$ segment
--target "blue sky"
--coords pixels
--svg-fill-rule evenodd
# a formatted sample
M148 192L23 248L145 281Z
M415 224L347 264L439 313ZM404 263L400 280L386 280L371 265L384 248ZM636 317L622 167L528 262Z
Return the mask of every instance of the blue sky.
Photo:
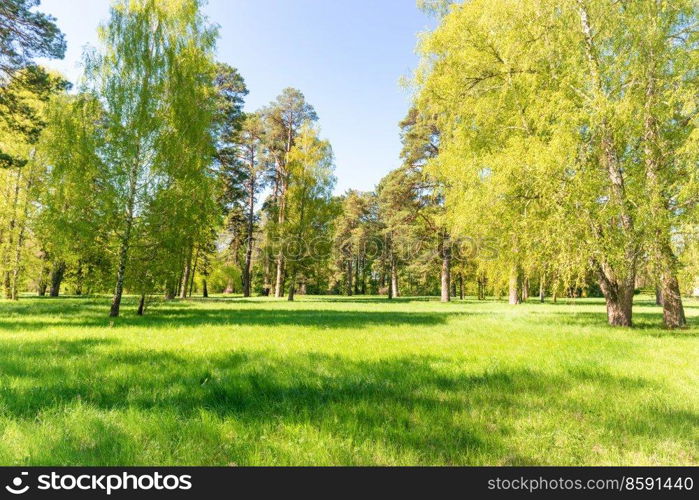
M399 84L400 77L409 74L418 62L415 53L417 34L429 28L431 20L416 8L414 0L210 0L205 10L211 21L220 26L218 58L239 69L250 90L246 107L250 112L268 103L285 87L292 86L300 89L318 113L323 136L330 140L335 150L338 182L336 190L339 194L349 188L369 190L390 170L399 165L400 140L397 123L407 112L410 96ZM40 10L52 14L67 37L68 50L64 61L40 61L45 65L59 70L73 80L79 75L82 50L86 44L96 45L96 27L108 14L110 0L42 0Z

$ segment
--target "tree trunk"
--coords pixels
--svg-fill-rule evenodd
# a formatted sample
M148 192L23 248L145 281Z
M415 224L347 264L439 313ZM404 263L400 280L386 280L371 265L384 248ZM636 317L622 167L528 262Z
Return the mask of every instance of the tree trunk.
M366 261L365 257L362 257L362 261L361 280L361 284L360 291L362 295L366 295Z
M42 269L42 273L38 285L38 296L43 297L47 294L46 293L48 286L47 278Z
M16 173L12 206L12 214L8 225L7 250L4 254L3 264L2 266L5 270L3 276L4 294L7 299L12 298L12 281L10 271L10 252L13 247L14 249L14 234L18 216L17 213L19 202L20 185L22 176L22 168L17 168Z
M51 272L50 281L50 289L49 293L50 297L58 297L60 292L60 288L63 280L66 266L63 261L58 261L60 262L55 263Z
M607 309L608 321L611 326L615 326L632 327L632 311L634 292L634 280L631 276L623 280L613 279L604 270L600 270L600 287L605 297Z
M191 246L187 249L187 255L184 268L183 275L180 285L180 298L186 298L187 296L188 289L191 272L192 260L192 256L193 250Z
M127 223L127 227L125 231L125 236L122 240L119 255L116 285L109 316L112 317L118 317L120 312L120 306L122 298L126 267L130 242L130 235L132 222L129 217L130 222Z
M442 258L441 275L441 302L450 302L451 277L450 273L451 259L451 250L448 243L448 236L444 235L441 239L440 246L440 253Z
M542 273L542 276L540 277L539 288L539 299L541 303L545 303L545 277Z
M353 262L350 256L346 261L346 296L353 296L353 275L354 277L353 268Z
M672 223L669 218L670 210L670 201L665 191L661 176L662 168L668 155L662 148L663 144L659 123L654 113L658 98L656 84L656 76L658 72L658 64L653 57L647 69L649 76L646 89L646 95L644 127L644 150L648 195L651 206L652 222L656 224L654 241L656 253L660 269L660 293L656 290L656 304L661 303L663 307L663 322L665 327L671 329L685 327L686 321L677 275L677 259L673 251L671 239Z
M142 316L143 316L144 312L145 304L145 294L142 294L140 298L139 304L137 312L137 315Z
M279 298L283 296L284 290L284 259L282 253L280 252L277 257L276 266L275 294L275 297Z
M522 300L522 273L521 268L516 264L511 271L509 283L509 304L514 305L520 304Z
M279 298L284 295L284 283L285 261L282 249L281 248L277 256L277 265L275 285L275 297ZM286 197L287 186L284 177L285 173L282 171L281 176L279 202L279 208L278 223L280 228L283 228L285 221ZM279 243L283 246L282 242Z
M599 262L599 270L600 286L606 298L609 324L615 326L632 326L632 311L637 259L637 245L635 227L631 206L626 194L623 168L620 164L612 128L607 121L603 120L599 127L598 133L601 147L600 165L606 171L610 193L609 204L618 209L619 215L612 227L613 231L619 232L612 235L623 243L624 261L614 265L614 270L608 262ZM595 91L599 97L606 98L602 75L600 73L599 51L595 44L594 31L591 25L587 9L582 0L578 0L578 5L582 30L584 38L590 78Z
M465 296L464 283L463 275L459 273L459 294L460 300L464 300Z
M246 251L245 262L243 270L243 297L251 297L251 270L252 256L254 244L254 215L255 191L256 181L254 175L252 176L249 182L248 201ZM251 166L251 171L254 164L254 159Z
M200 249L198 248L195 256L190 279L188 296L192 298L194 288L195 278L196 275L199 258L199 251Z
M522 287L521 296L522 302L527 302L527 301L529 297L529 281L528 277L524 277L523 281L522 282Z
M208 292L207 281L206 277L205 276L202 280L202 294L203 298L208 298L209 296Z
M245 261L243 271L243 297L251 297L251 267L253 247L254 241L253 243L252 229L250 228L247 230L249 231L247 244Z
M392 258L391 263L391 274L390 279L391 297L399 297L398 276L396 263L394 258Z
M674 273L668 272L663 274L661 279L662 283L663 311L663 319L665 327L670 329L679 328L686 326L686 320L678 280Z
M288 301L294 301L295 297L296 278L295 277L294 272L291 277L290 282L288 298Z
M80 296L82 295L83 285L83 281L84 275L82 262L79 261L77 266L76 275L75 291L75 295Z
M661 286L656 286L655 291L655 304L662 307L663 303L662 288Z

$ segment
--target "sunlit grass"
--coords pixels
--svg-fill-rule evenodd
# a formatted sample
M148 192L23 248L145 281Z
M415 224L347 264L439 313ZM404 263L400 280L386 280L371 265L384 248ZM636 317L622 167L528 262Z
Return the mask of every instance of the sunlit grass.
M634 330L605 327L604 306L598 299L546 305L534 303L513 307L501 302L457 301L449 304L415 299L301 297L299 301L230 298L152 304L144 318L136 317L134 299L127 300L122 319L108 319L108 298L23 299L18 304L0 300L0 464L124 465L451 464L518 464L586 465L698 464L699 456L699 303L686 304L691 328L673 333L660 328L661 310L647 301L637 301Z

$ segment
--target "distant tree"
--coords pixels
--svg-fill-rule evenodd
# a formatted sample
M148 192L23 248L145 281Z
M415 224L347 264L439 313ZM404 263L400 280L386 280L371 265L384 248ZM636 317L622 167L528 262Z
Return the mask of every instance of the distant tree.
M51 102L48 124L39 144L40 158L51 167L46 174L40 201L42 209L37 218L37 226L46 273L50 272L50 292L53 297L58 295L67 269L73 269L76 280L76 290L82 293L83 284L87 282L89 288L102 285L109 268L110 257L103 249L108 246L110 221L109 209L114 197L103 181L104 163L99 154L104 148L104 136L100 126L105 114L99 101L89 94L79 94L75 96L59 96ZM48 279L43 276L44 283L48 285ZM43 287L39 292L43 294L47 288Z
M246 116L241 130L238 148L238 157L244 173L242 187L244 192L245 246L245 256L242 270L243 288L243 295L248 298L251 294L251 272L253 252L255 241L255 229L256 215L255 208L257 196L265 184L264 173L267 167L267 160L264 145L265 129L260 114L254 113Z
M265 138L265 146L270 155L271 164L270 181L272 188L271 198L267 204L267 209L271 211L273 224L269 228L274 232L276 226L284 227L287 215L287 194L291 173L288 167L290 153L295 144L302 127L308 122L315 122L318 118L313 107L305 101L305 96L299 90L291 88L285 88L277 99L261 111L265 124L266 131ZM277 240L276 273L274 283L275 297L281 297L284 293L285 262L281 242ZM271 239L279 239L273 235Z
M27 138L30 142L35 141L41 126L31 109L24 106L18 100L14 91L18 85L27 88L32 88L35 94L51 88L50 79L45 72L33 64L33 58L38 57L63 58L66 46L64 38L51 16L32 10L39 5L39 0L4 0L0 4L0 122L5 122L11 129L27 134ZM0 168L15 165L21 165L24 160L14 157L0 146ZM11 81L16 77L19 70L23 70L19 76L22 81L18 83Z
M7 119L0 121L0 152L0 162L5 168L0 170L0 268L5 295L9 298L17 299L21 276L30 253L26 246L29 242L34 243L32 222L38 209L37 202L46 171L45 165L37 152L37 142L45 124L51 98L66 89L66 82L57 75L48 74L38 67L31 67L17 71L11 81L0 90L0 114Z
M6 78L19 69L31 65L34 57L63 58L66 46L64 37L56 25L53 17L37 11L33 9L40 4L40 0L4 0L0 5L0 75Z
M335 215L331 210L332 204L332 191L335 181L333 173L333 155L329 142L319 139L317 130L307 121L302 128L295 144L289 153L287 166L290 180L287 194L288 211L282 229L286 240L282 250L285 261L289 262L289 275L290 279L288 300L293 301L299 277L304 277L304 273L314 260L320 257L314 244L319 235L328 234L329 226Z
M365 193L354 190L349 190L342 199L341 211L335 222L334 244L335 258L335 263L344 277L344 291L349 296L354 294L365 293L367 285L366 281L378 249L374 247L376 243L377 230L376 211L376 200L373 193Z

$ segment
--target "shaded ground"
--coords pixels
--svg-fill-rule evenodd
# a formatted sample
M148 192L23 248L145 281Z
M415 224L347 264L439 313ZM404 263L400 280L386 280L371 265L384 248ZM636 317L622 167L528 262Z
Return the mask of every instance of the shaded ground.
M604 325L604 304L594 300L542 305L534 303L512 308L504 303L469 301L449 303L410 299L306 297L294 304L270 299L223 299L152 304L145 319L133 315L133 299L126 303L126 315L114 321L106 317L108 298L23 299L18 303L0 302L0 463L5 464L495 464L695 464L699 462L699 331L697 303L687 304L691 328L673 333L660 329L661 310L647 301L638 301L635 316L638 328L614 330Z

